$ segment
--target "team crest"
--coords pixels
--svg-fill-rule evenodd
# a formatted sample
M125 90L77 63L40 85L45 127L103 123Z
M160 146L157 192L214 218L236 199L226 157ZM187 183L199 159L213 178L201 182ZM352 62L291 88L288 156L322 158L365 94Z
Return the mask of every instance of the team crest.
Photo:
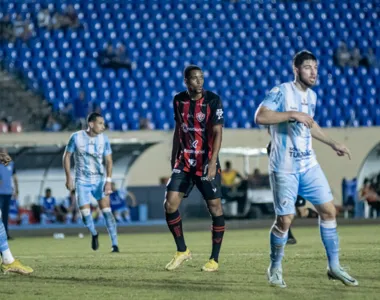
M199 122L202 122L205 118L205 114L204 114L201 112L200 112L196 114L196 117Z

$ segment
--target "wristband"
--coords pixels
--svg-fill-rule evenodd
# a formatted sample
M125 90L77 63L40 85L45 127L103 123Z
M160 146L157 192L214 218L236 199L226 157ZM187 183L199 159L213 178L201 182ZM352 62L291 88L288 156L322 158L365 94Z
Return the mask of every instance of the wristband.
M106 180L106 182L111 183L112 183L112 178L111 177L107 177Z

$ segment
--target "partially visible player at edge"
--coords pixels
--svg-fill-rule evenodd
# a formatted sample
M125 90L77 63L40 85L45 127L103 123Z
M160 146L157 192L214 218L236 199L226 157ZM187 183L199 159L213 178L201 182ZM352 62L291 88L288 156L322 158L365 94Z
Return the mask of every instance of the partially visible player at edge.
M20 274L25 275L32 273L33 269L27 266L25 266L18 260L14 258L10 250L8 245L7 236L3 222L1 218L1 209L0 212L0 250L2 259L1 268L1 272L6 273L11 272ZM12 160L8 154L4 153L0 153L0 163L5 165L5 166L9 164Z
M80 210L84 224L89 230L92 235L92 241L91 246L94 251L99 248L98 236L91 213L90 204L91 194L98 202L99 206L103 213L108 231L112 244L112 252L119 252L116 222L111 211L109 195L112 191L111 189L112 177L112 150L107 136L103 133L105 129L104 119L99 113L91 113L87 118L87 122L88 126L87 130L81 130L72 134L66 148L63 158L63 165L66 177L66 188L70 191L74 190L73 182L70 171L71 156L74 152L75 172L75 187L77 204ZM104 172L103 161L105 157L106 172Z
M350 159L350 151L346 146L333 140L325 134L317 123L313 120L316 104L316 93L310 89L317 82L318 66L316 57L308 51L301 51L294 56L293 61L294 82L287 82L273 88L258 108L255 117L256 124L269 125L272 144L269 166L271 187L274 195L274 204L276 215L276 219L270 233L271 262L267 272L269 283L274 286L286 287L282 274L282 260L284 253L284 247L287 241L288 231L294 217L297 194L310 201L316 208L320 216L320 232L322 241L326 250L328 261L328 269L327 274L329 279L339 280L348 286L358 286L358 281L352 277L340 266L339 257L339 241L337 232L336 213L331 191L327 180L317 161L312 146L312 137L329 146L340 156L348 155Z
M172 174L167 186L164 205L168 227L172 233L177 247L177 251L173 258L166 266L166 270L173 270L177 268L186 260L191 259L191 253L185 243L181 218L178 208L183 198L190 193L195 184L198 188L206 202L213 221L212 230L212 251L208 262L202 267L202 271L217 271L219 267L218 259L225 228L225 223L221 203L221 182L220 167L218 156L222 140L222 129L224 121L222 103L219 96L203 89L204 79L202 70L198 66L190 65L184 69L184 81L188 90L179 93L173 98L174 117L176 122L173 140L173 145L171 158Z

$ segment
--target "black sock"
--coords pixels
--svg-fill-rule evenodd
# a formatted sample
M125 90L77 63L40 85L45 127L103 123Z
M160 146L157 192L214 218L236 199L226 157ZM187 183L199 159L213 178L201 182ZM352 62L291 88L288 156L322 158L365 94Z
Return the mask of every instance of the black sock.
M225 229L225 224L224 215L220 215L222 216L213 217L215 216L212 217L213 221L212 232L212 252L210 258L210 259L214 259L217 263L221 246Z
M291 228L289 228L288 235L288 239L294 239L294 237L292 233Z
M166 213L166 221L171 232L174 238L175 242L177 246L177 251L182 252L186 251L187 248L185 242L182 227L182 222L180 214L178 210L176 212L172 213Z

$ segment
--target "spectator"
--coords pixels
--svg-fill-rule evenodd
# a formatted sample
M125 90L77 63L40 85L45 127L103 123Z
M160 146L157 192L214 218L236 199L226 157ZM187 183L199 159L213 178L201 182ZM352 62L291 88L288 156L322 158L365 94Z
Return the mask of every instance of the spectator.
M75 9L73 5L68 5L63 15L66 25L71 28L76 28L80 27L80 24L77 12L76 13Z
M99 52L98 61L99 65L104 68L112 68L113 66L113 61L116 57L116 53L114 51L113 47L111 43L108 43L104 49Z
M2 219L4 224L5 230L9 240L10 238L8 228L8 222L9 212L11 200L13 194L13 198L17 198L19 192L18 187L18 183L16 173L13 160L6 166L0 163L0 207L2 214ZM1 152L7 153L6 149L0 149L0 153Z
M33 33L33 24L28 20L23 20L21 15L19 14L18 14L15 21L14 22L13 26L14 28L14 34L15 38L19 38L25 42L26 42L32 37Z
M61 124L55 119L52 113L51 112L47 119L44 130L46 131L53 132L57 132L61 130L62 128Z
M368 68L373 67L377 67L378 65L377 59L372 48L369 48L367 54L364 55L361 61L361 65Z
M119 43L117 47L116 52L115 64L119 66L119 68L125 68L131 70L133 67L133 65L130 60L127 54L125 46L121 43Z
M139 128L143 130L149 130L154 129L154 124L150 122L150 120L146 118L140 118L139 121Z
M52 192L50 188L45 189L45 195L41 200L41 210L42 214L41 217L41 221L43 224L48 223L52 223L56 222L57 216L57 212L56 203L57 205L56 199L52 196Z
M363 184L363 186L360 191L360 200L364 201L368 201L367 202L370 207L370 216L373 216L375 212L377 217L380 217L380 197L378 193L376 192L376 188L375 184L370 182L369 178L365 178Z
M360 53L360 49L357 47L355 47L351 52L350 56L349 65L350 66L355 68L359 67L360 62L362 59L362 57Z
M236 170L232 169L230 161L226 161L225 164L225 168L222 172L221 174L222 180L222 185L229 188L232 188L237 186L240 181L243 178ZM240 180L238 180L238 184L237 181L237 179L240 179Z
M13 40L13 25L10 19L9 13L0 20L0 41L3 40L10 41L8 40Z
M10 202L9 215L9 223L11 224L15 224L19 225L21 222L21 218L19 210L18 202L16 198L14 197L13 196ZM8 239L12 239L13 238L8 237Z
M50 29L52 24L52 20L49 9L46 7L45 7L38 13L37 17L38 27L41 28Z
M110 200L112 212L117 222L130 222L131 220L130 213L126 200L129 196L132 201L132 206L136 206L136 200L135 195L127 190L125 190L125 193L116 189L116 187L115 183L112 183L112 192L110 196Z
M75 119L79 126L80 125L83 129L86 125L86 118L90 111L92 111L92 104L87 101L85 96L85 92L83 90L79 92L79 94L78 98L74 100L73 110Z
M347 45L343 42L342 41L339 45L339 46L334 55L334 58L335 64L341 67L343 67L347 66L350 60L350 54L347 48Z
M75 223L77 223L78 219L79 212L76 203L75 189L74 191L71 191L68 197L62 201L62 202L57 208L60 221L68 224Z

